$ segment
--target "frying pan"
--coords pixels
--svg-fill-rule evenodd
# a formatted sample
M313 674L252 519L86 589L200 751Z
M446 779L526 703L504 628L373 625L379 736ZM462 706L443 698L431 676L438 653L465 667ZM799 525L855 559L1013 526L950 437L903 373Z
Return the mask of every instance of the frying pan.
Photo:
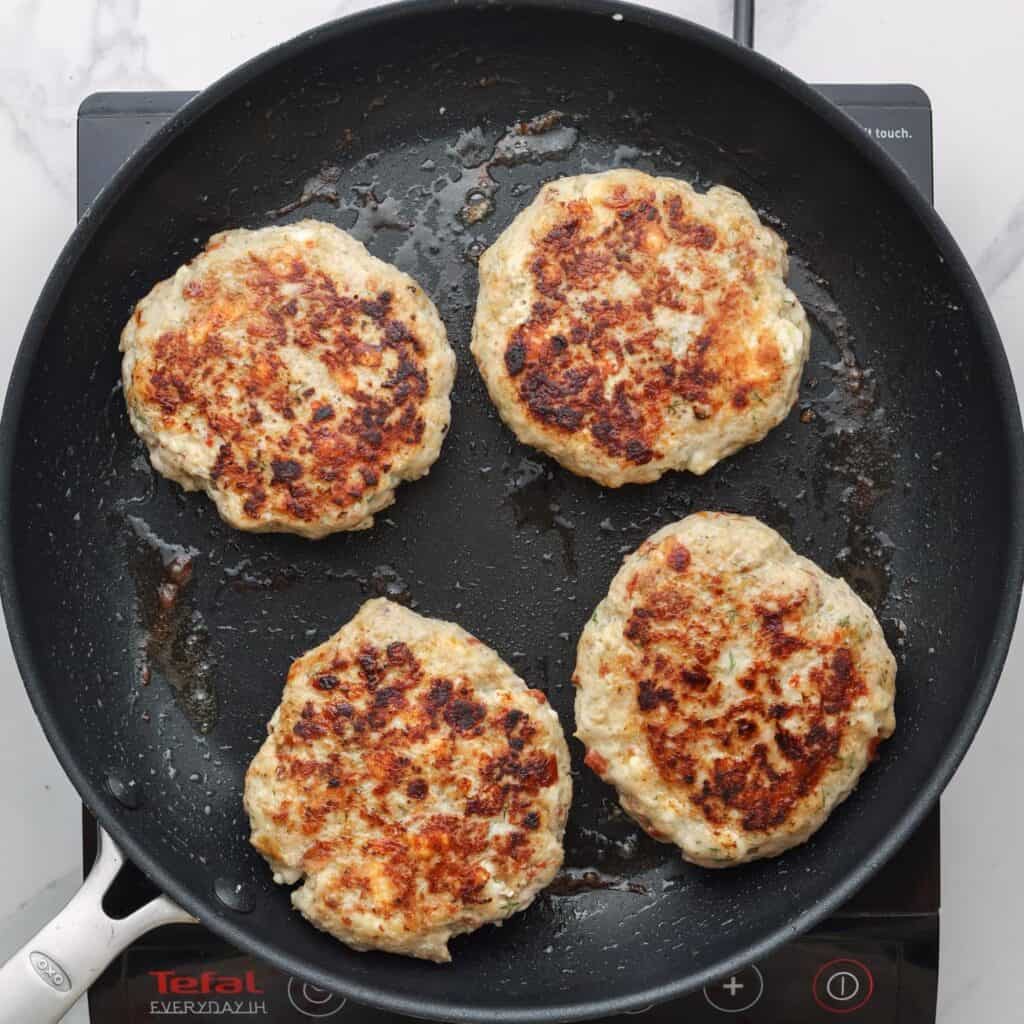
M901 171L844 115L782 68L718 35L660 13L602 0L451 4L426 0L376 10L310 31L240 68L187 104L110 183L76 229L47 283L22 342L3 413L0 490L3 603L16 656L36 712L63 766L110 838L86 893L3 969L5 1011L20 1021L55 1018L116 950L146 926L191 914L231 942L293 974L367 1004L425 1018L484 1021L568 1020L618 1013L682 994L765 954L838 907L907 839L954 771L988 706L1009 642L1022 580L1022 430L1008 365L979 288L947 230ZM851 798L808 844L778 859L718 873L691 867L631 826L601 782L579 770L567 842L567 873L526 914L455 942L452 967L352 952L302 922L248 843L240 786L293 658L344 623L368 595L384 593L472 630L547 694L570 732L574 640L625 553L662 524L702 507L757 514L818 563L847 577L875 607L898 658L898 729ZM814 322L812 352L794 414L765 439L701 477L675 473L650 486L604 490L518 445L494 414L467 351L478 256L547 178L621 164L740 189L791 244L791 281ZM312 543L294 537L241 535L220 523L210 503L153 475L125 417L116 340L135 300L192 255L211 232L305 216L335 221L420 280L439 305L460 360L451 434L430 477L405 487L372 531ZM98 896L117 867L117 846L167 895L124 921L105 918ZM169 618L155 603L164 563L176 554L193 558L193 577ZM494 212L471 224L458 211L482 181Z

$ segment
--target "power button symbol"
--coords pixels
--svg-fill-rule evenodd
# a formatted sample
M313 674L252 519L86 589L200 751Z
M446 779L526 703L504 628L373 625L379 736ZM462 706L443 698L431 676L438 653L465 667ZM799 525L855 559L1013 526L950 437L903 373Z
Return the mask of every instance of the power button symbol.
M865 964L851 958L835 959L821 966L815 976L813 987L813 997L821 1008L832 1014L848 1014L860 1009L868 1003L873 995L874 981L871 972Z
M826 993L834 1002L843 1003L849 1002L858 996L861 986L858 977L848 970L838 970L829 977L826 983Z

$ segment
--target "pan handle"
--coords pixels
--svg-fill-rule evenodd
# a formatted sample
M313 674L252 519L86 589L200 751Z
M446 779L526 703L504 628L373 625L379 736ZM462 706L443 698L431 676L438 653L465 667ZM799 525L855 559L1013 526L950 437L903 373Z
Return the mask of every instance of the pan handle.
M100 829L98 855L82 886L58 915L47 924L0 968L0 1024L57 1024L113 959L136 938L159 926L175 923L195 923L195 919L165 896L158 897L124 918L114 919L107 915L102 906L103 898L124 863L123 854L107 833Z

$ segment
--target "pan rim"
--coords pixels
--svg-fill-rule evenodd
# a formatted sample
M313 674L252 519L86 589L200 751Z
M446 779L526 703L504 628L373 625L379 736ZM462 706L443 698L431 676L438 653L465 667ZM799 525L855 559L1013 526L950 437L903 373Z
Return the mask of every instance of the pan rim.
M147 141L102 190L70 236L47 279L28 322L11 373L0 426L0 591L14 657L34 710L57 757L84 802L124 851L161 889L221 937L301 978L370 1006L411 1016L451 1021L526 1022L578 1020L621 1013L677 998L766 955L827 916L864 884L903 844L938 798L968 749L995 691L1008 652L1024 577L1024 428L1007 356L983 293L959 247L936 212L893 159L866 135L858 124L809 85L763 55L739 46L726 36L676 16L614 0L506 0L499 6L484 2L461 4L456 0L403 0L317 26L241 64L194 97ZM14 439L21 416L26 387L50 319L84 251L117 206L122 192L139 178L165 148L222 101L257 76L325 41L357 31L383 27L411 15L430 15L468 8L486 16L526 9L571 12L585 18L620 16L674 38L698 45L784 91L854 147L904 203L929 236L959 287L997 381L992 398L998 404L1006 445L1010 532L999 611L976 687L950 743L928 781L872 856L842 877L823 900L709 969L628 995L528 1010L507 1006L457 1006L381 988L321 971L247 933L245 926L228 917L208 914L209 902L177 882L133 835L129 823L100 800L100 786L87 778L51 715L36 666L15 584L11 507Z

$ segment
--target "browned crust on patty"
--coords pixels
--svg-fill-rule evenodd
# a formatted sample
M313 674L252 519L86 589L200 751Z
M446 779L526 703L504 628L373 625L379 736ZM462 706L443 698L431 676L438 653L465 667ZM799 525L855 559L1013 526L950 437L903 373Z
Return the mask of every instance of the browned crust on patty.
M744 409L757 389L772 390L782 378L782 365L775 345L767 340L752 354L737 339L750 314L756 255L749 241L733 246L740 280L728 287L691 351L679 360L663 359L651 344L658 332L652 321L660 307L682 313L706 313L702 295L682 293L670 270L651 259L668 244L685 249L693 269L711 290L718 288L720 272L707 258L707 251L722 246L713 228L685 216L680 198L630 193L619 185L605 202L616 211L613 224L594 233L593 212L589 202L568 202L563 221L540 239L530 269L535 289L543 298L534 304L529 319L514 333L505 350L505 365L529 414L549 428L568 433L584 432L606 454L641 466L664 453L659 446L664 410L673 399L693 404L700 418L708 418L727 404ZM637 286L636 297L615 302L601 296L611 276L624 271ZM570 308L565 298L570 290L593 293L577 308ZM634 365L629 377L609 384L627 355Z
M738 195L720 188L708 198L696 195L686 183L625 171L561 180L545 187L524 217L534 218L532 231L516 221L481 261L482 296L474 331L473 350L501 412L523 440L540 446L572 469L608 484L655 479L668 468L689 468L701 473L726 453L761 436L789 410L806 353L806 324L793 296L784 289L785 247ZM720 423L726 438L705 451L693 437L710 433ZM780 343L779 322L784 320L795 336Z
M698 514L659 532L629 558L582 636L575 683L586 690L576 706L580 734L589 749L587 765L619 787L625 807L660 840L672 836L672 822L680 823L683 851L702 864L772 854L803 839L848 792L880 741L891 733L894 662L875 619L848 587L794 554L775 532L746 517ZM620 762L639 748L647 768L642 780Z
M638 653L630 672L648 752L664 782L685 793L693 808L712 824L721 825L732 815L747 832L783 826L800 802L810 795L839 754L846 725L843 715L866 689L841 629L812 642L786 631L786 620L800 615L801 598L779 614L730 601L728 614L720 612L716 603L694 598L691 588L681 587L672 590L658 589L636 605L623 634ZM756 658L736 681L746 696L721 708L721 686L712 678L722 651L722 639L736 630L750 630ZM779 679L781 664L789 654L810 645L821 664L810 669L803 707L785 701ZM712 745L719 753L710 772L701 772L695 752ZM697 574L696 585L714 594L716 578Z
M371 602L360 616L382 606L397 625L389 642L382 631L353 645L327 643L293 665L283 701L264 749L250 767L246 798L251 814L258 808L262 827L254 827L253 843L268 859L317 878L314 922L343 937L360 934L353 907L386 923L385 950L449 926L454 934L476 916L502 918L512 911L516 895L547 882L561 861L560 839L568 801L555 796L568 786L567 763L559 763L564 741L553 713L505 667L510 688L494 691L494 680L474 679L473 666L498 664L496 656L460 630L454 643L441 639L449 669L439 673L437 657L419 652L432 638L408 635L404 620L428 621L385 602ZM470 645L468 660L459 659L461 644Z
M129 405L146 441L163 450L165 463L188 444L196 478L243 529L290 528L309 535L364 526L401 477L421 475L419 454L447 424L447 409L435 408L440 391L446 404L454 360L438 360L438 344L448 349L436 312L411 280L380 263L381 272L350 288L335 252L325 259L324 239L333 244L342 233L328 225L318 225L310 237L281 235L268 244L260 232L246 234L253 242L246 250L229 239L231 258L221 257L222 236L216 236L189 269L188 278L175 297L178 307L165 325L148 321L159 315L150 298L139 304L128 330L134 357L125 381ZM358 245L345 236L342 246Z

